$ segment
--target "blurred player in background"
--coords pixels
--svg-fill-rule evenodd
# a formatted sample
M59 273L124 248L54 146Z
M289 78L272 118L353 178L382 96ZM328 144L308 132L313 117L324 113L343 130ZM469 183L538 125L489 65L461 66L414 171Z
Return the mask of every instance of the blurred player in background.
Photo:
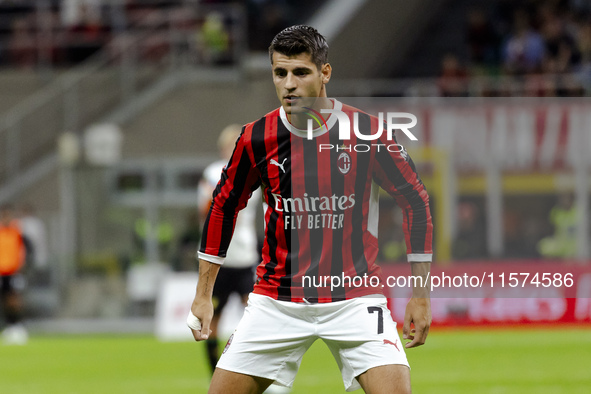
M48 268L49 255L47 241L47 233L44 222L36 215L35 210L32 205L27 204L22 207L20 216L18 222L24 236L30 244L30 250L27 259L34 264L35 268L40 270L44 270Z
M199 257L200 265L196 294L187 321L196 340L208 340L214 309L211 299L220 266L224 264L238 212L245 207L253 191L262 187L265 204L265 238L255 286L242 319L219 360L209 389L209 393L262 393L273 381L288 388L292 385L306 350L319 338L327 344L338 364L347 392L361 388L371 394L410 393L410 371L404 350L388 308L380 268L376 265L378 212L377 207L378 185L393 196L403 211L407 256L414 276L421 277L426 285L432 257L432 225L428 195L412 161L404 149L376 149L359 154L350 144L364 142L356 136L341 140L335 112L313 127L323 109L344 112L349 119L358 118L362 135L372 134L379 125L379 120L327 96L326 87L333 71L328 61L328 46L323 36L310 26L293 26L280 32L273 40L269 49L274 83L281 107L244 127L213 194L213 202L205 222ZM429 291L426 286L413 288L405 313L403 331L406 349L424 344L431 322ZM344 283L336 288L305 284L304 276L319 278L325 276L364 277L377 286L359 286ZM396 142L381 136L375 145L388 146ZM320 149L320 144L341 147L341 151Z
M6 344L17 344L21 345L26 343L28 339L28 335L26 329L21 325L23 305L20 292L24 289L24 279L19 273L24 264L26 255L25 240L14 216L14 208L10 205L3 205L0 209L0 299L4 313L5 321L7 326L2 333L3 342Z
M242 303L246 305L248 294L252 291L254 283L254 269L259 258L255 226L256 202L259 198L260 192L256 191L254 197L237 217L232 241L227 251L224 267L220 270L213 292L214 314L210 327L212 332L206 342L208 357L212 373L215 369L219 357L218 344L218 324L223 310L226 305L231 294L236 293L241 297ZM198 206L202 219L204 223L211 206L212 196L224 168L231 156L242 127L238 124L231 124L222 131L218 139L218 151L221 159L209 165L204 171L198 190Z

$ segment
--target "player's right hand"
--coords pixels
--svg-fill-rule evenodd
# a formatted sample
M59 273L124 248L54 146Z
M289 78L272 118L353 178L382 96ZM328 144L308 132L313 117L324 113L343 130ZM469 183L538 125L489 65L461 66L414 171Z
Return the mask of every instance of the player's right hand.
M210 327L214 309L211 300L207 301L201 301L195 300L193 303L187 319L187 323L196 341L207 340L212 331Z
M408 303L406 308L403 327L403 339L412 341L405 344L405 348L411 348L423 345L426 340L432 320L430 298L411 298ZM411 324L415 326L411 330Z

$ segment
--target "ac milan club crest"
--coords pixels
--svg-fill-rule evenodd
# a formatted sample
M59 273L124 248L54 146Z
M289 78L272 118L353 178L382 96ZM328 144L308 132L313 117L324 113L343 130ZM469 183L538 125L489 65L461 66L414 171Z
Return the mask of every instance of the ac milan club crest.
M226 353L226 352L230 346L232 342L234 335L233 333L228 340L226 345L222 353L222 354Z
M337 162L337 166L339 170L342 174L346 174L350 171L352 163L352 161L350 155L346 152L342 152L338 157Z

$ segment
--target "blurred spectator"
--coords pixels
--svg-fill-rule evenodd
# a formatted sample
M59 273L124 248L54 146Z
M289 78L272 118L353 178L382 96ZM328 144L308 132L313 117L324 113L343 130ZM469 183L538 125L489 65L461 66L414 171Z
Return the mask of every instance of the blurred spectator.
M86 3L79 4L80 12L78 19L75 23L68 28L66 36L66 47L67 59L70 64L77 64L89 58L101 49L107 42L109 31L108 27L103 24L100 17L100 13L92 12Z
M21 294L24 288L24 280L20 272L24 264L26 252L25 247L26 243L22 233L14 216L14 208L10 205L5 205L0 208L0 301L7 326L2 333L2 337L5 344L14 344L21 345L26 343L28 339L28 335L26 329L21 325L23 310L23 303Z
M32 31L32 27L28 18L23 17L13 21L12 27L12 33L7 45L7 53L9 64L22 68L29 69L35 67L37 59L37 55L36 38Z
M479 9L475 9L470 11L468 15L468 25L466 34L469 51L470 60L473 65L480 66L493 66L498 64L498 51L499 39L492 24L487 18L483 11Z
M540 34L532 29L528 15L524 10L517 10L514 19L513 33L506 43L503 49L505 70L509 73L514 74L518 74L536 73L540 71L544 57L545 50L543 38Z
M455 55L451 54L447 54L442 61L442 69L441 74L438 80L438 85L441 95L445 97L457 97L466 96L468 92L467 83L468 85L468 74Z
M582 24L578 32L578 49L581 54L581 61L585 64L591 64L591 21Z
M217 65L222 64L231 63L231 58L229 32L228 32L224 22L224 15L218 12L210 12L206 17L205 21L198 35L198 41L200 45L202 56L206 64L213 64Z
M563 23L557 16L546 21L542 29L545 42L546 56L544 60L544 72L554 74L572 71L572 67L580 63L581 57L574 38L567 33Z
M30 205L28 204L23 206L21 216L18 221L23 234L30 243L30 252L28 256L28 261L32 262L37 269L43 269L47 268L49 256L48 255L47 235L44 222L35 214L35 209Z
M541 255L547 258L561 258L563 259L576 257L577 251L577 233L579 220L576 208L574 204L574 197L570 192L559 196L557 205L550 211L550 221L554 227L554 234L541 240L538 245L538 249Z

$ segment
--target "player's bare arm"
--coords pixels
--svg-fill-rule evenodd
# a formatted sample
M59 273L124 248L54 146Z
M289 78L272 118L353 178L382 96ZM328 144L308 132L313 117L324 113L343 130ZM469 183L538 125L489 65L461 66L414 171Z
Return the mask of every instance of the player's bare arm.
M412 341L405 344L406 348L416 347L424 344L426 340L432 320L431 316L430 293L430 279L429 275L431 262L410 262L413 277L419 277L422 279L415 281L411 298L406 308L403 327L403 339L408 339ZM411 329L411 324L415 327Z
M194 300L191 307L191 313L200 321L201 329L199 330L191 328L192 333L196 341L206 340L211 332L210 327L211 321L213 317L214 309L212 301L212 295L215 282L221 265L199 259L199 279Z

